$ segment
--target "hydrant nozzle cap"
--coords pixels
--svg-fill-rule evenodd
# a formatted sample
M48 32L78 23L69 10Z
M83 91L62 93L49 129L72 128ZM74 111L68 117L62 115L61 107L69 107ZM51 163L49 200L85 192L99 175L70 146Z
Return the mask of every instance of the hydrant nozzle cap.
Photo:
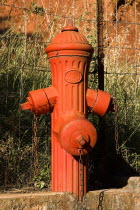
M22 110L26 110L31 109L31 106L29 102L24 102L26 103L20 104L20 106Z

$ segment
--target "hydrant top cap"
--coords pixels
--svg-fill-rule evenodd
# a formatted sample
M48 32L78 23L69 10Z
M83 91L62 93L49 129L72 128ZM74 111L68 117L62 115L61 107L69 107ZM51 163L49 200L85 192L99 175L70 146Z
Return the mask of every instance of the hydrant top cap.
M62 28L61 31L61 32L66 31L74 31L78 32L78 28L77 28L74 26L73 25L71 21L69 21L68 25Z
M68 26L63 27L60 33L54 37L51 43L47 46L46 51L48 53L56 51L69 50L73 50L73 54L75 49L76 50L77 50L89 52L92 54L93 51L93 47L89 44L85 36L84 36L78 32L78 29L69 22L67 25ZM47 56L50 57L50 55Z
M70 23L72 22L68 23L68 25L62 28L60 33L54 37L51 44L62 43L60 44L71 43L79 43L86 44L90 45L89 44L85 36L84 36L78 32L78 28L77 28Z

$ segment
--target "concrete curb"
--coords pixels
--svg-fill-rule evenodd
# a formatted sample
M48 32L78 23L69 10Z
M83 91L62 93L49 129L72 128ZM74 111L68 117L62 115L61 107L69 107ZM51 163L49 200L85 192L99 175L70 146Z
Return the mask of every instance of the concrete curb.
M10 193L0 194L0 210L95 210L99 209L106 210L139 210L140 208L140 177L131 177L130 179L129 177L126 187L119 189L110 189L91 191L87 193L83 200L83 202L78 202L77 197L74 195L68 193L54 192L22 193Z

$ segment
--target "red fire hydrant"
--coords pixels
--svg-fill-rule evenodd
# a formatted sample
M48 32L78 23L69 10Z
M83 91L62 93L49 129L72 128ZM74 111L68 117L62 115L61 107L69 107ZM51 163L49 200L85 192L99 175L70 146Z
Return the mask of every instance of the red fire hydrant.
M46 49L50 63L52 74L52 86L44 89L35 90L28 93L27 102L21 105L22 110L28 109L38 115L40 115L51 111L51 119L52 155L52 191L75 193L81 201L83 196L87 191L87 156L86 154L90 152L94 146L97 140L97 133L95 128L86 118L88 106L93 113L103 116L109 108L111 101L111 97L109 93L99 90L87 89L87 78L89 66L93 50L92 46L88 42L85 37L78 32L78 29L69 23L66 27L62 28L61 32L51 42Z

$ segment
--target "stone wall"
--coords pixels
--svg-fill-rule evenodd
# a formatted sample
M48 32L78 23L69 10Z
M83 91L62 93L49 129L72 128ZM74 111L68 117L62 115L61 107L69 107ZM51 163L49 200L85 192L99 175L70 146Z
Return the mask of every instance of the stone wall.
M139 210L140 208L140 177L131 177L126 181L128 182L126 186L126 187L118 189L108 189L88 192L86 196L84 197L83 202L78 202L76 196L72 195L68 193L43 192L37 193L22 193L0 194L0 210L94 210L98 209L109 210Z

